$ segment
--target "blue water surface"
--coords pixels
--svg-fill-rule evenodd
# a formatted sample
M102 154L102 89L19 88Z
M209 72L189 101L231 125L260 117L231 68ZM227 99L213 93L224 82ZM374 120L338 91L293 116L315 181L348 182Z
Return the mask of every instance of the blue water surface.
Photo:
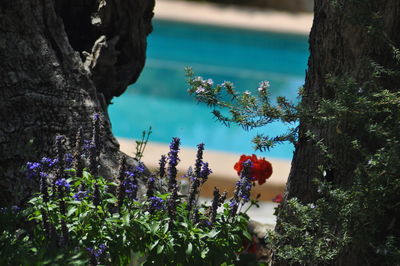
M293 101L297 101L297 92L304 82L308 50L307 36L298 35L287 35L267 32L208 26L157 20L154 23L154 30L148 39L147 62L139 80L134 84L121 96L114 99L109 111L114 134L119 137L140 138L141 132L151 126L153 130L150 141L169 143L172 137L179 136L183 146L192 147L203 141L209 149L248 154L254 153L252 139L258 133L268 134L272 136L286 131L287 126L277 123L247 132L237 126L226 127L214 119L207 106L196 103L192 97L188 95L184 68L190 66L199 75L205 78L212 78L217 84L227 80L232 81L239 90L248 90L256 93L260 81L267 80L271 83L271 94L285 96ZM268 152L255 153L267 157L288 159L292 158L293 148L291 144L282 144Z

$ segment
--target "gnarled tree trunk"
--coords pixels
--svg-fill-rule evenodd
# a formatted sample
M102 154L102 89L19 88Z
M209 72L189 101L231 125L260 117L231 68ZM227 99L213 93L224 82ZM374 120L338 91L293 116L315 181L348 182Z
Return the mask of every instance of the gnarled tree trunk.
M43 156L55 155L53 144L56 135L61 134L73 140L78 128L82 127L86 138L90 137L92 126L92 115L99 112L103 118L103 147L100 158L101 174L106 177L111 177L118 169L118 161L122 154L119 150L119 145L113 136L107 112L107 107L113 97L121 95L130 84L136 81L144 65L147 35L152 31L151 20L153 16L154 0L31 0L1 0L0 5L0 127L0 205L17 204L31 193L32 189L23 172L23 167L27 161L36 161Z

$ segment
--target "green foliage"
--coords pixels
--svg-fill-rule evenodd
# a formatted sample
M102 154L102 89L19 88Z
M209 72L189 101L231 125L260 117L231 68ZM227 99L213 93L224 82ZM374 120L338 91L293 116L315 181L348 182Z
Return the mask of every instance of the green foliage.
M246 91L242 93L237 91L231 82L226 82L214 85L213 80L204 80L200 77L196 77L191 69L187 67L186 74L188 79L189 93L193 95L198 102L205 103L213 109L212 112L217 120L228 126L232 123L239 125L245 130L261 127L276 121L281 121L289 126L288 132L284 134L272 137L260 134L256 136L253 140L256 149L262 151L268 150L278 144L286 141L295 142L297 130L295 129L295 125L298 120L298 111L296 106L284 97L277 97L276 103L272 103L269 92L269 82L265 81L261 82L257 93L257 97L252 95L251 91Z
M227 203L223 204L222 211L216 212L212 219L213 206L205 203L188 210L188 194L177 194L172 191L161 193L148 185L148 192L140 196L140 200L129 196L130 190L137 188L126 180L134 175L136 179L147 179L148 184L153 183L161 185L171 181L169 172L166 178L156 177L156 173L145 176L144 166L140 164L134 169L126 169L121 165L121 174L126 178L117 183L98 176L92 176L86 168L80 177L73 168L64 169L65 182L58 182L64 178L45 179L55 171L41 165L41 171L46 168L49 174L40 171L41 183L41 192L31 199L27 208L20 210L13 208L2 208L0 214L0 265L83 265L87 264L126 265L231 265L240 260L240 255L244 250L243 241L252 239L248 231L249 217L243 212L233 213L231 206ZM226 199L218 195L216 208ZM257 201L253 200L250 205L257 205ZM189 175L189 180L196 177Z
M147 131L143 131L142 133L142 137L140 141L136 141L136 150L134 158L138 161L140 161L142 158L144 154L144 151L148 142L150 136L152 132L152 128L150 126L149 129Z

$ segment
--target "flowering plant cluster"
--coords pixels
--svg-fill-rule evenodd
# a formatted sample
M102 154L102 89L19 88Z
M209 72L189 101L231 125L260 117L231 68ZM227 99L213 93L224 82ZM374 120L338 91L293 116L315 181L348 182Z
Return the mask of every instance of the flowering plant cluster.
M231 200L227 201L227 193L221 193L216 187L211 204L198 204L199 193L212 171L203 159L204 144L199 144L194 168L189 170L185 176L189 185L189 192L182 193L177 175L177 166L179 162L180 138L173 138L168 155L161 157L159 169L152 173L140 162L130 166L125 158L121 159L119 174L116 179L107 179L98 175L97 161L101 150L100 117L95 115L93 135L90 141L83 140L82 130L78 132L73 153L67 153L65 136L58 136L56 140L57 158L44 158L38 162L28 162L27 167L27 178L38 181L41 191L29 201L30 206L22 210L5 211L0 213L2 221L2 229L0 256L0 265L6 265L10 263L28 265L45 262L52 264L71 264L142 265L230 265L239 259L245 248L242 243L252 239L247 229L249 218L240 208L250 200L250 191L252 187L252 167L258 164L248 160L243 162L237 187ZM252 200L251 206L257 202Z

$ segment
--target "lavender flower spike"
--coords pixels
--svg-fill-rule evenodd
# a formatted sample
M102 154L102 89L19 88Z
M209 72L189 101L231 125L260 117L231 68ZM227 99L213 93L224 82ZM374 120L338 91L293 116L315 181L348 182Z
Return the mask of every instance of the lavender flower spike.
M198 148L196 156L195 169L194 168L195 175L198 179L200 177L201 167L203 162L202 159L203 159L204 143L201 143L197 145Z
M169 163L168 168L168 187L169 191L172 191L177 182L176 180L177 172L176 166L180 160L178 156L180 142L180 138L174 137L170 145L170 151L168 154Z
M165 174L166 157L165 155L164 155L162 155L160 160L159 161L159 174L160 178L163 178Z

